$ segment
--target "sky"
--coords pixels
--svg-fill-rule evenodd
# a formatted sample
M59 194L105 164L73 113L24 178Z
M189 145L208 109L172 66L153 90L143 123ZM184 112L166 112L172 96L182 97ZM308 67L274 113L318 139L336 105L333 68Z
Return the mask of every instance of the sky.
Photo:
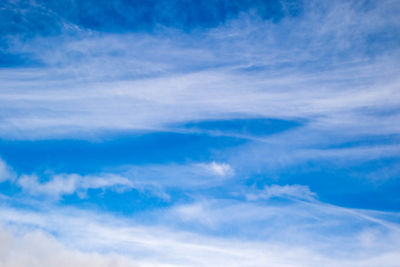
M0 2L0 267L86 266L272 266L400 266L400 2L396 0L330 0L191 0L96 0L5 0Z

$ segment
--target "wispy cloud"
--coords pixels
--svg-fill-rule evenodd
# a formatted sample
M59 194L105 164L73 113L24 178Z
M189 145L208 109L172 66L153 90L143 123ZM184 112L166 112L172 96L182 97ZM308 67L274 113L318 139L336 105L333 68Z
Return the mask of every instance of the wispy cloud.
M296 266L300 265L315 266L322 264L329 266L372 266L378 264L389 265L399 257L398 250L398 228L388 228L380 224L373 224L367 220L368 216L360 216L363 212L343 209L316 203L305 213L293 213L294 210L306 210L295 206L264 207L257 211L262 216L265 211L269 211L269 217L278 218L269 232L279 231L268 240L253 240L224 237L214 237L190 233L172 228L139 225L121 218L68 209L52 209L52 211L36 211L20 210L2 206L2 222L9 225L2 230L1 240L5 247L4 256L1 260L5 264L19 264L23 266L31 259L35 265L48 264L58 261L76 263L78 267L88 263L88 259L93 257L95 264L98 260L101 264L111 262L117 263L122 266L133 264L148 266L150 265L199 266L228 263L232 266L250 265L255 266ZM242 219L238 221L234 217L226 218L225 221L237 226L244 232L249 225L242 223L248 220L254 220L254 213L244 212L252 206L238 206L234 204L230 209L232 215L239 215ZM333 229L344 227L354 227L356 224L361 229L350 236L337 236L337 232L328 234ZM309 232L306 227L298 227L298 220L305 217L313 230ZM334 224L326 224L326 216L336 219ZM57 233L57 240L45 233L50 231ZM223 216L227 210L217 208L216 212ZM197 214L207 216L211 214L202 212ZM286 243L287 237L291 239L291 244ZM217 206L213 205L208 207L214 210ZM283 212L284 217L275 217ZM11 255L19 255L22 257L11 257ZM105 250L109 253L99 253ZM286 231L286 235L279 235ZM37 254L44 255L38 258Z
M254 116L281 118L302 118L312 120L314 128L363 133L399 133L398 127L391 122L397 118L381 119L367 113L359 113L363 109L378 109L384 107L397 107L400 100L397 96L398 48L394 43L389 47L381 47L378 40L370 40L370 36L383 33L386 27L398 28L394 13L397 5L380 2L366 11L360 6L338 1L318 6L313 0L307 4L308 11L301 17L287 18L276 24L247 15L203 33L195 49L192 43L196 41L183 34L171 32L174 42L162 35L103 34L89 33L80 38L68 37L61 39L40 38L28 44L14 45L16 51L32 53L42 58L48 66L40 69L3 71L3 89L1 95L3 109L9 114L2 125L3 137L35 138L60 135L75 136L104 130L164 129L169 123L211 118L220 118L239 113ZM373 52L367 49L377 42ZM42 49L49 42L53 48ZM18 113L11 112L18 107Z
M220 163L212 162L208 164L202 164L198 165L200 166L212 174L217 175L222 177L234 175L234 170L229 164L225 163Z
M316 194L310 190L308 186L298 185L286 185L282 186L274 184L269 186L265 186L265 189L256 193L251 193L246 195L246 198L250 200L264 199L268 199L276 197L280 197L292 199L292 198L296 199L309 200L315 200Z
M63 195L68 195L77 193L81 197L85 197L88 189L100 189L104 190L109 189L120 191L132 190L135 186L133 182L126 178L117 175L107 174L101 174L97 176L83 176L75 174L65 174L61 175L55 175L48 181L40 183L36 175L23 175L19 178L17 183L27 193L34 195L39 195L50 196L55 198L59 198Z
M177 165L175 164L163 165L126 166L115 169L115 172L108 172L83 175L72 173L50 174L46 173L32 174L22 174L18 176L12 171L12 168L3 161L1 161L0 169L3 181L12 180L13 184L21 188L23 192L32 196L40 196L49 197L55 200L59 200L62 196L76 194L81 198L86 198L88 190L92 189L109 190L122 194L127 191L133 190L137 190L141 192L148 192L157 197L167 200L170 198L164 190L171 189L216 187L226 182L226 178L232 178L234 175L234 170L228 163L196 163L184 165Z
M0 158L0 182L3 182L9 180L13 180L15 177L16 176L12 169Z

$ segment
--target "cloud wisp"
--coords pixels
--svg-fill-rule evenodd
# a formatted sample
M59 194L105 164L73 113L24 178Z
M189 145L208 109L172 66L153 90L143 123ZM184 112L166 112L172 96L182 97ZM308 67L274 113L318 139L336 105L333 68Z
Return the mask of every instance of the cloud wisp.
M9 180L13 180L15 178L15 174L11 168L0 158L0 182L3 182Z
M234 170L228 163L218 163L214 161L209 163L196 163L184 165L159 165L127 166L121 167L113 172L96 173L84 175L73 173L48 174L47 172L36 174L22 174L18 176L12 171L12 168L3 161L0 161L2 182L9 181L15 186L21 188L24 194L41 197L45 197L55 200L59 200L64 196L77 194L79 198L87 198L88 190L100 190L103 192L107 190L113 191L121 194L128 191L135 190L142 192L147 192L155 196L168 201L170 197L165 191L169 189L193 189L218 187L234 178Z
M18 184L26 193L34 195L41 195L53 197L57 199L64 195L68 195L76 193L81 197L85 197L88 189L100 189L104 190L107 188L118 191L132 190L135 186L129 179L115 175L86 176L82 176L75 174L70 174L68 175L56 175L46 182L40 183L38 181L38 177L34 175L23 175L18 180Z

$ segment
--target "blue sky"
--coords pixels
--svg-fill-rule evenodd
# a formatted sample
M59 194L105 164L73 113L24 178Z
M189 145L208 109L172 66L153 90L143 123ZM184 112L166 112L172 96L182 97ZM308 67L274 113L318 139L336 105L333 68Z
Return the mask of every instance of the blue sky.
M368 266L395 266L400 260L400 27L399 1L316 1L312 0L234 1L215 0L203 1L135 1L9 0L0 3L0 266Z

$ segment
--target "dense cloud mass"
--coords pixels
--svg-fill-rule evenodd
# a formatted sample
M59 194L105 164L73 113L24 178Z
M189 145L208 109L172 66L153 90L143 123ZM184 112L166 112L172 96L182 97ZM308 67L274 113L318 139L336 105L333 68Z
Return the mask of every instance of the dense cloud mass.
M400 215L399 211L400 169L400 4L396 1L315 1L311 0L231 1L218 0L202 1L71 1L8 0L0 5L0 266L350 266L395 266L400 260Z

